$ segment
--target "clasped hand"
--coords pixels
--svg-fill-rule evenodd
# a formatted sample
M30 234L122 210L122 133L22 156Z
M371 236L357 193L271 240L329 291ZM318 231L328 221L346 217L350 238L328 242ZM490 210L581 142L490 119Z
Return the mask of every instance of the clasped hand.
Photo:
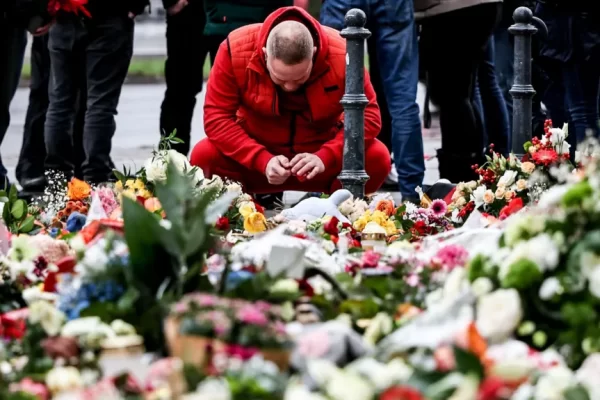
M316 155L308 153L302 153L295 156L291 161L286 157L282 155L278 156L272 158L267 165L265 173L269 183L273 185L281 185L292 175L296 176L301 180L308 180L312 179L320 173L324 172L325 167L321 159Z

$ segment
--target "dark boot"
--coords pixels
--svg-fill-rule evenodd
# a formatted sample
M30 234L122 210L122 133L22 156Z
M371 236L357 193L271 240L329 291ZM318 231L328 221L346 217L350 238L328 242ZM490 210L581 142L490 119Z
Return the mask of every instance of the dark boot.
M441 149L437 149L437 157L439 165L440 178L449 180L450 182L455 183L465 182L478 179L478 175L473 170L472 166L476 164L481 166L485 161L483 154L471 153L459 154L461 153L454 153L452 154L446 153Z

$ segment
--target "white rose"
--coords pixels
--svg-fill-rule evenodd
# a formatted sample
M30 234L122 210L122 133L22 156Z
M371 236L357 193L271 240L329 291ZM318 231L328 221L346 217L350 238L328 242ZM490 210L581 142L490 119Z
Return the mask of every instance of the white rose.
M165 158L167 160L174 165L177 171L182 172L188 171L192 168L186 156L181 153L171 149L166 151Z
M591 272L588 279L589 279L589 290L592 295L597 298L600 298L600 265L597 265Z
M558 278L554 277L550 277L545 279L540 287L539 291L539 295L540 299L545 300L549 300L557 294L562 293L563 289Z
M65 315L53 305L45 301L40 300L32 303L29 307L29 311L28 320L32 323L39 323L48 336L56 336L60 331L66 319Z
M454 268L446 278L445 282L443 287L444 299L451 299L455 298L462 293L464 289L468 288L468 282L465 268Z
M270 289L270 293L294 293L298 292L299 288L299 283L292 279L280 279L273 284Z
M231 182L233 183L229 183L226 187L226 191L232 193L242 193L242 186L235 182Z
M340 204L338 208L341 213L346 216L348 216L354 212L354 202L352 198L350 198Z
M519 179L516 183L516 190L518 191L522 191L526 189L527 189L527 181L524 179Z
M326 394L333 400L371 400L375 394L374 392L374 388L361 377L356 374L344 372L339 369L333 376L326 386Z
M57 367L50 370L46 376L46 385L50 391L54 394L61 392L69 391L79 389L83 387L83 383L79 372L76 367L69 366L67 367Z
M593 353L588 356L580 368L576 373L576 378L579 383L586 388L590 395L590 399L600 399L600 381L598 378L600 375L600 353Z
M500 289L479 298L477 302L477 315L476 326L481 334L492 342L497 343L509 338L518 326L522 319L523 315L523 311L521 305L521 300L517 291L513 289Z
M491 292L493 288L493 283L489 278L485 277L480 277L474 280L471 285L471 289L473 293L476 297L480 297Z
M485 204L492 204L494 201L495 196L493 191L489 190L486 190L483 195L483 200Z
M527 161L521 164L521 170L523 173L530 174L535 170L535 164L531 162Z
M288 386L285 392L284 396L284 400L328 400L320 394L310 391L305 385L301 384L294 384Z
M461 379L459 384L455 391L447 400L469 400L476 399L479 387L479 380L474 376L470 375L466 375Z
M498 182L498 186L501 186L508 187L514 183L518 174L518 172L513 170L507 170L499 180Z
M498 199L503 199L506 193L506 191L505 187L501 186L499 186L496 191L495 193L495 197Z
M202 188L208 190L210 189L219 192L223 189L224 184L222 179L217 175L213 175L213 178L209 180L205 179L202 184Z
M476 209L477 208L484 204L484 195L487 189L485 185L482 185L478 187L472 192L472 200L474 201Z
M573 372L568 368L561 366L557 366L548 370L538 381L535 387L535 399L546 400L560 400L564 399L563 392L575 383Z
M526 383L522 385L513 393L513 394L510 399L511 400L530 400L533 398L534 394L534 388L531 384L527 383Z
M150 182L156 183L160 182L164 182L166 179L166 170L167 166L165 160L159 156L151 157L145 161L144 167L146 174L146 179Z

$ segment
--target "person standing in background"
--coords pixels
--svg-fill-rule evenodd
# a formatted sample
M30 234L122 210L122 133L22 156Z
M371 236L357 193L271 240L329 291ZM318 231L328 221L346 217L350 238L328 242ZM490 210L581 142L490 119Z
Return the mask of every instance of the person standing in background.
M398 186L403 199L417 203L420 199L414 189L422 185L425 171L423 141L419 116L419 108L416 102L418 81L418 51L417 34L414 16L413 0L324 0L320 16L322 24L340 30L344 28L345 13L353 8L360 8L367 14L367 27L371 32L376 48L376 55L379 73L391 119L391 138L395 165L398 176Z
M173 144L173 149L187 155L190 149L191 126L197 95L202 90L204 78L204 64L209 53L212 65L219 46L231 31L249 24L262 22L271 12L280 7L291 5L293 0L162 0L167 13L167 59L165 65L166 92L161 108L160 125L161 135L168 135L177 130L177 137L184 142Z
M48 35L33 37L31 49L31 76L29 102L25 120L22 145L16 169L16 177L22 188L21 197L29 198L43 191L46 183L44 172L44 163L46 155L46 150L44 138L44 126L49 103L49 93L51 82L50 77L51 73L50 56L48 48ZM76 177L83 179L81 165L85 159L82 141L85 112L85 91L79 88L78 110L73 130L73 161Z
M471 168L473 164L484 164L484 131L477 112L473 98L478 66L485 60L488 43L501 13L502 0L415 0L415 16L421 21L422 27L420 40L422 61L427 74L428 89L432 101L439 107L442 147L436 152L439 164L440 177L455 183L476 179L477 175Z
M564 91L564 102L569 123L569 136L576 140L573 144L581 143L589 133L596 137L600 137L599 114L600 90L600 10L595 2L587 0L538 0L534 14L545 22L548 28L548 37L541 41L539 57L545 69L556 72L553 80L563 83ZM576 151L573 145L572 152Z
M68 180L74 174L73 155L73 126L77 110L78 88L84 87L86 92L86 109L83 133L83 145L85 152L85 160L82 165L83 177L89 183L96 184L114 180L113 171L114 165L110 157L113 136L116 130L115 118L123 84L127 75L133 53L134 23L135 16L141 14L148 4L148 0L90 0L87 6L91 18L62 14L57 17L56 23L50 30L49 44L52 86L50 92L50 101L44 128L47 155L46 160L46 169L64 172ZM85 84L81 85L81 76L83 72Z
M0 3L0 144L1 144L7 131L10 121L10 104L16 92L21 73L22 66L26 43L26 21L22 20L18 14L18 2L11 0L1 0ZM6 189L8 181L7 176L7 172L0 155L0 189Z

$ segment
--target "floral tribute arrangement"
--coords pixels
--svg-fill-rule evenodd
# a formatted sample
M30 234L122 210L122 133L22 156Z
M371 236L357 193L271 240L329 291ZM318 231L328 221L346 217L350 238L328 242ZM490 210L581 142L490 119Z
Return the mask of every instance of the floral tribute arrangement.
M267 219L262 208L235 183L216 177L207 179L181 155L164 146L155 152L140 171L117 173L118 183L96 187L77 181L55 183L59 191L31 206L19 201L12 188L5 195L0 241L0 399L69 399L394 400L401 399L530 400L543 399L594 400L600 398L600 329L597 324L600 259L597 204L600 199L600 164L595 156L584 158L578 174L556 172L562 167L541 161L553 158L544 153L553 149L567 162L566 153L549 144L558 133L550 130L525 160L490 155L490 171L496 171L483 192L495 191L487 211L499 214L517 198L530 206L498 228L498 236L481 248L498 249L481 254L446 238L462 232L452 228L451 209L444 201L423 199L422 204L396 204L390 195L379 194L365 201L353 199L334 205L330 213L309 222ZM554 185L532 205L533 177L537 169L548 173ZM460 189L477 191L482 182L465 184ZM494 195L499 189L516 193L509 198ZM527 174L525 193L516 190ZM535 165L531 173L522 171L528 161Z
M545 125L545 134L542 139L534 138L524 146L525 154L520 161L513 153L507 158L494 151L491 145L491 156L486 156L487 162L482 166L474 165L474 169L480 176L479 181L462 182L457 185L452 197L452 201L448 208L451 213L453 222L460 224L464 222L475 209L479 210L486 216L490 216L494 218L505 219L530 203L530 198L537 199L542 192L556 183L556 174L562 175L570 173L572 168L569 158L570 146L567 141L568 131L566 124L563 128L553 128L551 120L546 120Z

